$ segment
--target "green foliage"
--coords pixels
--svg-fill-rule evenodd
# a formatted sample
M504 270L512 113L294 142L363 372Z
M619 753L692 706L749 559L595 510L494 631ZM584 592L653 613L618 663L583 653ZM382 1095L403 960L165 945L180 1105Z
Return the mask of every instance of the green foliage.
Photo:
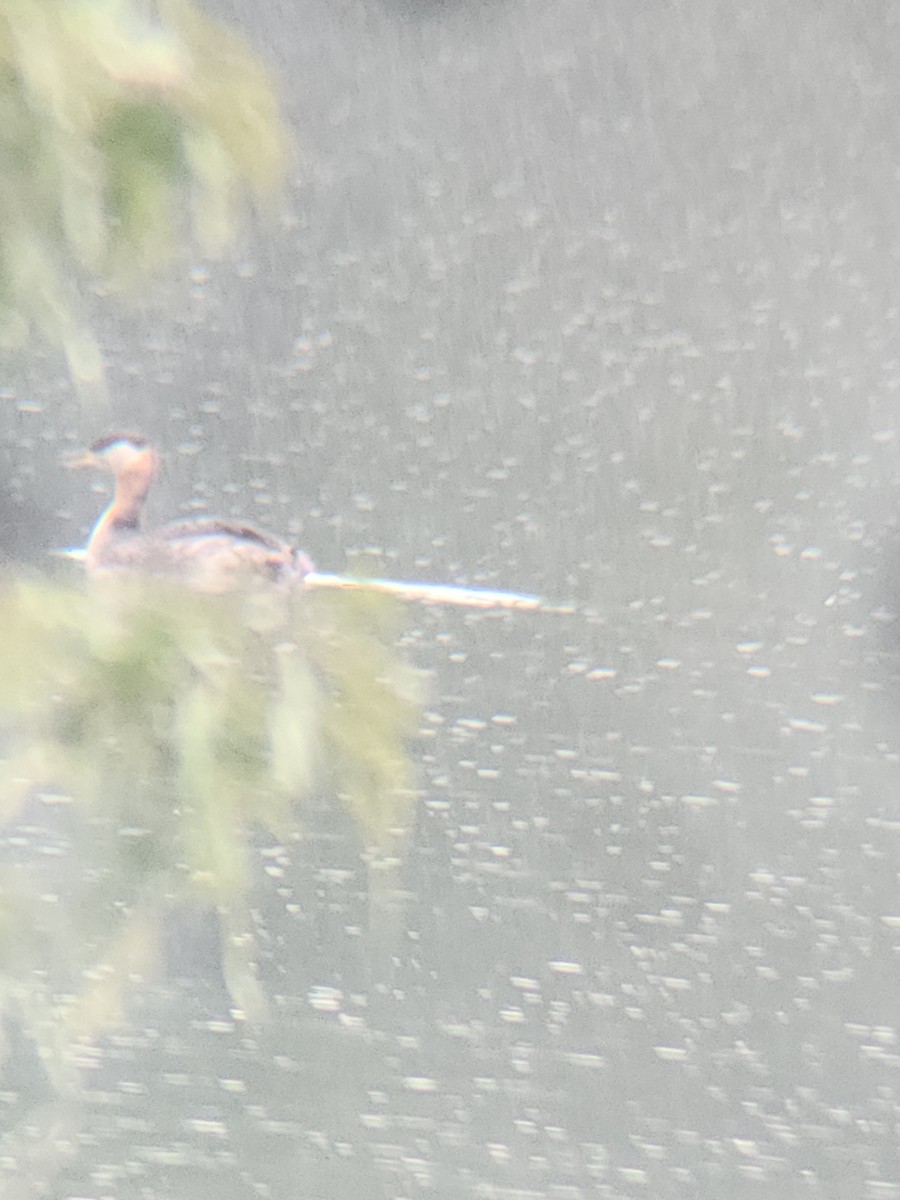
M171 902L215 905L223 920L227 978L236 1002L260 1016L265 1006L253 979L250 948L239 935L249 898L245 834L254 825L286 839L302 837L302 797L314 787L328 789L351 811L363 847L386 843L407 819L414 794L406 742L417 725L418 705L412 674L395 656L393 602L362 591L344 594L290 593L267 587L256 592L211 596L113 579L93 588L11 580L0 587L0 735L9 754L0 777L0 822L19 821L41 795L69 800L78 876L61 902L47 904L43 885L15 867L0 877L0 978L27 990L38 977L73 995L65 1016L70 1035L90 1033L116 1019L127 979L152 965L161 917Z
M240 40L181 0L143 4L133 0L0 0L0 330L7 345L22 339L33 326L65 348L75 377L86 381L101 374L99 353L78 315L78 281L99 276L107 285L132 287L165 263L186 233L208 254L218 253L232 240L246 200L261 201L279 182L284 166L286 137L267 75Z

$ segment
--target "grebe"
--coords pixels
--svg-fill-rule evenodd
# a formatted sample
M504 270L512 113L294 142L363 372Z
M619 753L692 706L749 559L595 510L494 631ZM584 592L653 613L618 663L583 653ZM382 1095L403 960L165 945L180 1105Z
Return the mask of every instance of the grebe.
M73 466L94 466L111 471L115 480L114 496L94 527L81 556L90 576L100 577L113 572L180 580L193 591L224 593L255 579L299 584L314 567L305 554L282 540L245 522L214 518L176 520L148 533L142 530L143 507L159 469L159 457L151 442L138 434L114 433L96 440L87 453L69 464Z
M545 607L544 601L535 595L451 585L351 577L317 571L307 555L274 535L241 521L213 518L177 520L148 533L142 531L142 509L159 469L159 457L153 445L140 434L114 433L96 440L86 454L69 462L71 466L98 466L111 472L115 480L114 497L95 525L84 550L63 550L63 554L83 561L90 576L101 577L112 572L177 580L193 591L216 593L230 591L256 579L295 586L344 589L364 588L408 600L483 608L532 609Z

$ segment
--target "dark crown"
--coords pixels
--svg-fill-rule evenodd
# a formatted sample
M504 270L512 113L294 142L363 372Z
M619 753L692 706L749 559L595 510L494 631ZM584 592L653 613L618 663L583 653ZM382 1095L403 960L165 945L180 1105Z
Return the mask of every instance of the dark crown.
M116 443L121 442L129 443L138 449L146 448L150 445L149 440L141 435L123 432L116 432L104 436L96 440L90 447L90 452L94 454L100 453Z

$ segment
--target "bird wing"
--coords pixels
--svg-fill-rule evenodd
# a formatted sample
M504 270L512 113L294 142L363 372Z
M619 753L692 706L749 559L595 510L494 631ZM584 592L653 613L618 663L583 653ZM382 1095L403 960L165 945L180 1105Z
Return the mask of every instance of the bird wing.
M198 539L220 537L231 538L264 548L275 553L292 556L295 548L281 539L244 521L211 517L204 518L191 518L170 522L152 533L154 537L166 541L175 541L193 537Z

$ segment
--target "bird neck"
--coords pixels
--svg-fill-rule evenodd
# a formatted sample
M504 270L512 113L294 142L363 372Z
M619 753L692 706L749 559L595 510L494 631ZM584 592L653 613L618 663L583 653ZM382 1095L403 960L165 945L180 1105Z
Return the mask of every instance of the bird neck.
M143 506L152 481L152 476L125 473L117 480L115 493L112 501L99 518L87 543L86 554L88 565L95 565L101 561L109 545L122 535L134 534L140 530Z

